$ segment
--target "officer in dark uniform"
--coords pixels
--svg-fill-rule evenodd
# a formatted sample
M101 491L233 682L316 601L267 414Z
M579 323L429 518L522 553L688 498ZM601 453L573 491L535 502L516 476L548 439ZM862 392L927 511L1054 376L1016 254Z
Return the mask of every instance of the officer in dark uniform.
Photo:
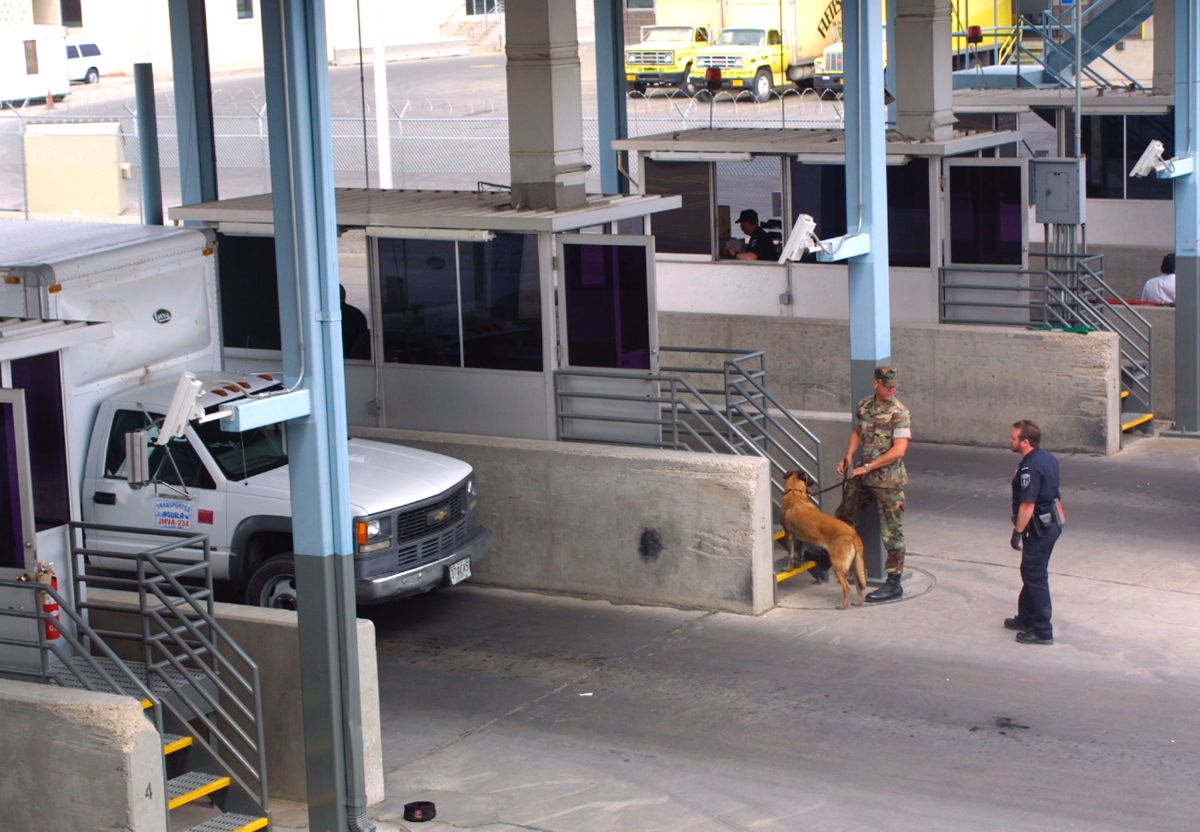
M1011 450L1022 455L1012 482L1012 504L1013 530L1010 542L1012 548L1022 552L1020 569L1023 585L1019 596L1016 616L1004 620L1004 627L1018 631L1015 639L1022 644L1053 644L1052 611L1048 580L1048 564L1055 544L1061 533L1065 515L1061 500L1059 463L1054 456L1040 448L1041 432L1038 424L1028 419L1013 423L1010 438Z
M744 209L736 219L742 232L748 238L743 251L727 250L727 253L741 260L760 260L769 262L776 261L780 255L768 232L760 226L757 212L752 209Z

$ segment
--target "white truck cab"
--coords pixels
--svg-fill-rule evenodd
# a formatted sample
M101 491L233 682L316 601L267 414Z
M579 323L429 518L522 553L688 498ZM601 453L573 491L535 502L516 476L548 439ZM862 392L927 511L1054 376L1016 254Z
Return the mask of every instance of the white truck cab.
M243 588L247 604L295 609L296 595L292 547L286 427L278 424L241 432L223 431L219 420L190 422L183 435L160 445L155 441L175 388L175 379L125 390L100 403L90 441L83 484L82 509L85 522L109 526L201 532L209 537L215 578L229 580ZM350 500L354 531L354 573L357 600L369 604L418 593L464 580L490 547L491 532L477 525L474 472L467 463L438 454L380 442L352 439L349 443ZM281 379L269 372L235 377L213 374L201 377L205 391L199 404L210 415L229 402L281 389ZM144 536L124 530L88 531L88 549L132 552L147 545ZM120 567L120 562L92 558L100 568Z

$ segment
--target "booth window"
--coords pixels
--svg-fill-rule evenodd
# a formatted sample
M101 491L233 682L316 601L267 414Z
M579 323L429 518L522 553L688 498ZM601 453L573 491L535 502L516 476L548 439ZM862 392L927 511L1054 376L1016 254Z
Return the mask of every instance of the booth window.
M1157 115L1138 115L1088 116L1081 119L1081 146L1088 160L1086 186L1087 197L1102 199L1172 199L1173 186L1171 181L1150 177L1130 178L1128 172L1151 141L1157 139L1164 144L1164 157L1169 158L1174 155L1174 117L1169 114Z
M501 234L487 243L378 238L378 263L381 292L384 360L395 363L487 369L542 371L541 300L536 235Z
M569 363L575 367L649 369L651 365L648 288L649 278L646 248L639 246L597 244L564 244L563 249L563 285L567 322L567 346Z
M1021 168L1014 166L949 167L948 172L951 210L950 223L950 259L954 264L1021 265L1023 261L1022 222L1027 210L1022 197Z
M253 0L237 0L237 15L238 19L252 19L254 15Z
M37 48L37 44L36 40L28 40L23 42L25 61L25 69L27 75L37 75L39 71Z
M887 184L889 265L896 267L930 267L930 236L928 160L915 158L903 165L886 167ZM803 213L813 216L817 223L816 233L821 239L847 234L845 170L843 165L813 164L793 160L791 177L793 216ZM815 255L805 255L804 261L815 261Z
M223 342L225 347L280 351L281 347L278 292L274 237L219 234L217 248Z
M715 164L716 224L718 249L724 249L727 243L739 246L747 239L735 222L742 210L752 209L758 214L760 226L766 230L775 244L777 253L781 250L785 232L784 224L782 156L759 156L745 162L719 162Z
M682 207L673 210L654 214L650 220L655 241L656 252L662 253L712 255L714 251L714 223L711 218L712 164L705 162L659 162L646 158L644 166L646 194L676 194L682 196Z

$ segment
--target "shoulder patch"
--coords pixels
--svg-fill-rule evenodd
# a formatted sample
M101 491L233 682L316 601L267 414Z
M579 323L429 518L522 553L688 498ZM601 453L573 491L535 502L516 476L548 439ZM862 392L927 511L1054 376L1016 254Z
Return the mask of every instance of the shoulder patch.
M1031 482L1031 474L1028 472L1022 472L1020 475L1020 486L1024 488L1029 486Z

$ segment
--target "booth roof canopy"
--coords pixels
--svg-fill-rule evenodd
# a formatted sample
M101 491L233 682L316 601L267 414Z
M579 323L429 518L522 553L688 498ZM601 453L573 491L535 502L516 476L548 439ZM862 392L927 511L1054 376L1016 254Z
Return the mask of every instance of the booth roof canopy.
M685 154L736 154L814 156L845 156L845 133L842 129L722 128L697 128L642 136L613 141L614 149L632 151L659 151ZM887 142L886 153L893 156L954 156L1018 141L1021 136L1020 131L1006 131L966 133L944 141L915 141L896 137Z
M1075 93L1073 89L1022 88L1018 89L964 89L954 91L954 112L975 114L1024 112L1037 108L1073 110L1075 105ZM1107 115L1164 114L1172 111L1175 96L1168 94L1158 94L1145 90L1106 90L1102 88L1088 88L1081 91L1080 106L1082 115Z
M76 344L105 339L112 336L112 325L108 323L98 323L78 321L10 318L0 318L0 361L14 360L56 351Z
M682 198L671 195L588 195L586 206L564 211L512 208L508 191L485 191L389 190L339 187L335 192L338 225L344 227L415 228L426 229L473 229L503 232L564 232L647 215L680 207ZM271 225L274 221L272 194L256 195L174 207L167 211L171 219L218 223L241 223Z

